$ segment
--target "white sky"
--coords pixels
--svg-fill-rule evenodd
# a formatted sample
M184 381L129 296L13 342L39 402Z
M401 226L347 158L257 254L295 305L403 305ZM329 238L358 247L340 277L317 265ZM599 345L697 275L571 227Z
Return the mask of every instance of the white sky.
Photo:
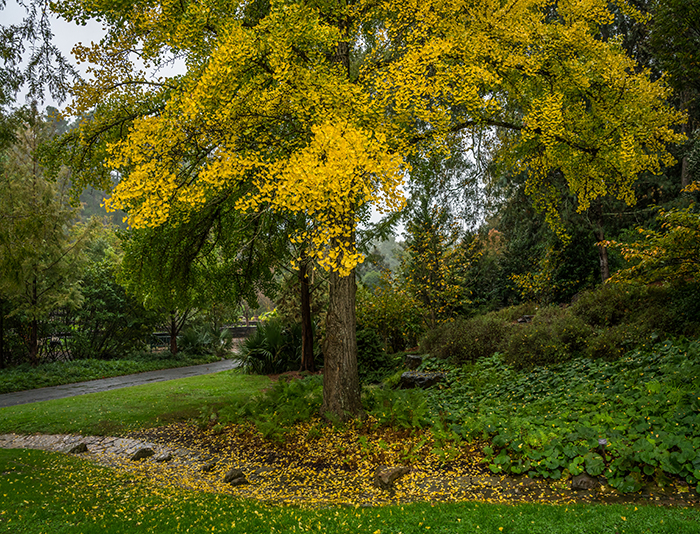
M88 44L93 41L98 42L104 33L100 24L93 21L84 26L71 23L52 17L52 25L54 36L54 43L75 67L75 62L71 52L72 48L78 43ZM0 13L0 20L2 25L20 24L27 12L14 0L7 0L7 5ZM60 105L48 96L44 104L61 108ZM26 92L22 92L18 97L18 102L23 103ZM78 71L84 74L86 65L78 65ZM29 56L29 50L25 50L25 55Z

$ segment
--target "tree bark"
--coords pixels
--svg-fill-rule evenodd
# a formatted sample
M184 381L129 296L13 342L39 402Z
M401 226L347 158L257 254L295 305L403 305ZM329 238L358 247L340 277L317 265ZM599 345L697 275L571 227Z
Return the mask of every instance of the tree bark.
M313 350L313 333L310 298L310 285L309 276L310 266L306 254L302 251L302 260L299 266L299 275L301 299L301 315L302 337L302 355L300 371L315 372L315 366Z
M0 369L5 368L5 360L4 337L4 301L0 298Z
M690 175L688 161L688 156L684 155L681 161L681 188L684 188L690 185ZM692 98L691 90L687 89L681 91L681 110L687 112L689 104ZM682 131L688 138L692 138L692 127L690 119L682 125Z
M322 413L329 412L343 421L362 414L357 358L355 303L356 286L354 269L349 276L342 277L336 272L330 272L329 305L326 326L326 337L324 343L324 376Z
M610 276L608 253L607 247L600 245L596 245L598 249L601 279L604 284ZM601 203L598 203L595 210L596 217L595 228L595 233L598 243L605 241L603 226L603 220L602 207Z
M38 365L38 321L35 317L30 321L29 330L29 357L31 365L34 367Z
M171 354L176 355L178 351L177 340L177 335L179 331L177 321L176 313L174 310L170 312L170 326L169 330L170 340L170 350Z

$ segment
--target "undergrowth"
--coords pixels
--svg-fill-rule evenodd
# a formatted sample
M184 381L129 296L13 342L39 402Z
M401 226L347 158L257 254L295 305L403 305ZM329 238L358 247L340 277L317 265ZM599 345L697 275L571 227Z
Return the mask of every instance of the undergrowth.
M223 430L225 425L252 422L264 438L282 441L295 423L310 421L323 415L329 422L338 427L342 427L341 422L330 413L322 414L323 394L322 376L310 376L299 380L278 380L272 387L255 397L219 408L209 408L201 412L198 423L203 427L212 426L216 430ZM395 390L376 387L364 387L362 397L365 414L376 426L387 426L404 429L418 429L430 425L426 395L420 390Z
M459 450L459 444L465 442L489 442L483 450L486 464L493 473L560 479L584 473L605 477L611 486L623 492L638 491L646 481L665 486L674 477L694 486L700 484L700 342L679 340L640 348L613 362L579 357L562 364L521 369L505 363L499 354L479 359L476 363L460 367L435 358L428 358L419 370L445 372L447 381L428 390L395 390L385 387L372 386L363 388L363 406L373 425L411 432L425 430L430 431L437 452L447 455ZM265 438L283 441L296 423L319 419L322 403L322 382L319 376L289 382L280 381L260 396L201 414L201 425L224 427L228 423L252 422ZM332 424L343 426L327 413Z
M604 475L610 485L624 492L638 490L646 480L663 485L669 482L669 476L678 477L693 485L700 483L700 342L681 340L638 349L613 362L577 357L566 363L521 370L506 364L498 354L464 367L451 367L435 360L423 365L427 369L440 369L447 372L450 386L432 391L428 400L430 408L450 429L468 439L481 438L490 440L493 445L485 449L489 467L494 473L521 474L558 479L585 472L594 476Z

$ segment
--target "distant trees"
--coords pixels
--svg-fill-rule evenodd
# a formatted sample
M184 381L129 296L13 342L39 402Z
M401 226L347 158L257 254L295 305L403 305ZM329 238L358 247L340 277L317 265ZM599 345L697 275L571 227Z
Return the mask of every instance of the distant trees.
M39 159L39 146L50 136L51 122L35 115L16 133L16 142L5 151L0 182L0 297L6 302L5 311L12 315L21 315L26 318L27 329L23 336L32 363L36 364L39 347L39 326L52 310L60 306L74 307L80 304L82 297L79 287L80 275L85 261L84 250L91 232L91 226L75 226L77 209L70 204L68 177L64 169L54 180L47 177Z

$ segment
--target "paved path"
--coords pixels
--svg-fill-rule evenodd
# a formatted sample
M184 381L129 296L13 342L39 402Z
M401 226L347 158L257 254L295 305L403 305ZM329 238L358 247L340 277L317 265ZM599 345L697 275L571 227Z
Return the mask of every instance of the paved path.
M76 383L4 394L0 394L0 408L36 402L63 398L150 383L215 373L239 367L240 363L235 360L224 360L216 362L194 366L159 370Z

